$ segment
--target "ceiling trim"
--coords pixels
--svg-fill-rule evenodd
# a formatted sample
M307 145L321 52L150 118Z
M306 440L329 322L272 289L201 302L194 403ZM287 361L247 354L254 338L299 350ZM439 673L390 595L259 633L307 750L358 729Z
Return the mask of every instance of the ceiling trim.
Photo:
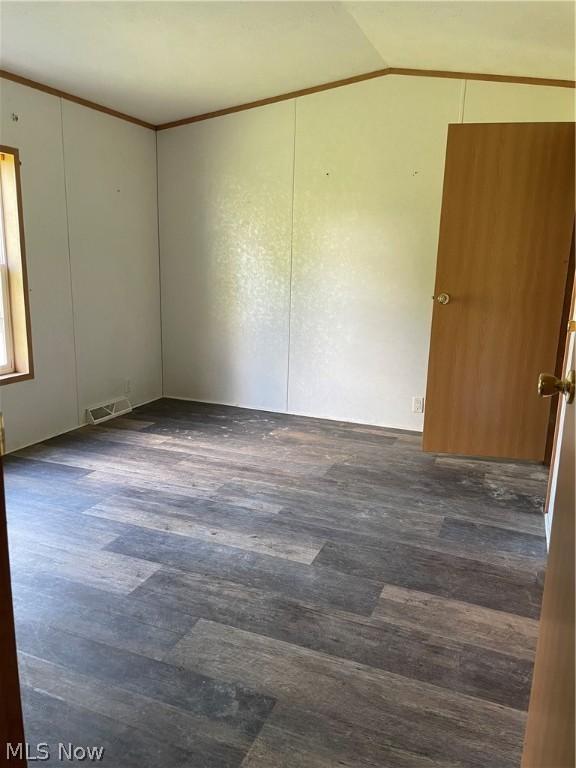
M5 79L47 93L146 128L158 131L181 126L247 110L283 101L390 75L459 79L466 80L475 80L568 88L576 89L576 82L571 80L462 72L437 70L398 68L390 67L354 76L245 103L156 125L97 103L0 68L0 78Z
M157 129L155 125L140 119L97 103L44 84L0 68L0 78L15 82L49 94L84 106L129 122L153 130Z
M267 98L243 104L185 118L157 125L155 130L159 131L185 125L255 108L311 94L373 79L389 75L396 75L476 80L570 88L576 88L576 82L571 80L552 79L529 77L435 70L413 69L388 67L370 72Z

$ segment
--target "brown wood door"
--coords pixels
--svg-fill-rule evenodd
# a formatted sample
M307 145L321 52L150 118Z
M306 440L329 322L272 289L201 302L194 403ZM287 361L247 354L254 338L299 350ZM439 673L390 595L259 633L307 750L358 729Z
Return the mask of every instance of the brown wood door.
M435 297L444 292L451 298L447 304L434 303L428 376L423 445L425 451L544 461L551 404L538 398L535 384L540 371L555 371L574 217L574 123L453 125L449 126L435 291Z
M548 514L553 513L550 544L533 681L522 764L522 768L572 768L576 765L575 744L575 587L575 488L576 404L559 403L554 460L552 464ZM568 335L565 373L576 368L576 331Z
M24 736L16 648L10 575L2 461L0 455L0 765L8 761L7 744L15 745L24 742ZM10 757L8 765L23 768L27 765L25 758Z

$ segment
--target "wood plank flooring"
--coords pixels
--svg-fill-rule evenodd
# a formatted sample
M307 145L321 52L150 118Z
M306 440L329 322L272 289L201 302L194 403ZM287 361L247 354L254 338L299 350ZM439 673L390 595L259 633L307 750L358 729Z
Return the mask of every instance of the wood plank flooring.
M541 466L440 457L421 453L419 436L385 429L163 399L100 427L87 427L24 450L6 459L7 506L27 741L103 746L106 768L515 768L519 767L545 564L545 542L541 508L547 475Z

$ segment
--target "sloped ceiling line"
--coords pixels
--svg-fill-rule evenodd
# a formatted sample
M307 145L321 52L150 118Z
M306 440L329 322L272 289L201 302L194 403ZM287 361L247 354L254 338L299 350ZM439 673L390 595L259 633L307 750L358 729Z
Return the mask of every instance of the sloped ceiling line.
M188 117L168 123L155 125L72 94L67 93L8 71L0 69L0 78L18 83L82 105L132 123L157 131L163 130L202 121L307 95L389 75L452 78L464 80L477 80L535 85L553 87L576 88L576 81L474 73L408 69L388 67L383 69L295 91L248 103L226 108L212 112Z
M515 2L451 0L430 0L355 2L292 2L216 1L81 2L2 0L0 15L0 68L32 80L47 81L54 90L76 95L149 125L168 125L188 115L208 115L268 99L271 94L290 94L389 67L447 71L455 70L517 77L525 75L555 80L574 77L574 3L560 0L519 0Z

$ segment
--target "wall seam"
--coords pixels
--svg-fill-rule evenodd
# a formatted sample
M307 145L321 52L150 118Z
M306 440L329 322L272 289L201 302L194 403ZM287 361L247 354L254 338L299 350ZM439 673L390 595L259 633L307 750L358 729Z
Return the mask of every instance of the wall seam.
M158 259L158 275L159 297L160 342L160 396L164 397L164 350L163 339L164 335L163 314L162 308L163 304L162 297L162 280L161 257L160 232L160 211L159 188L159 172L158 149L158 132L155 132L155 150L156 172L156 200L157 222L157 237Z
M464 123L465 111L465 107L467 91L467 86L468 82L465 78L462 83L461 99L459 121L461 124Z
M68 182L64 133L63 100L60 97L61 137L63 166L64 188L64 194L68 257L69 279L72 319L72 332L74 356L77 426L80 426L83 422L83 418L80 412L80 395L79 376L78 353L76 329L76 315L74 298L70 236L70 222L68 196Z
M293 270L294 221L295 195L296 148L296 125L297 99L294 99L293 137L292 174L291 205L290 230L290 247L289 270L289 286L288 309L288 328L287 351L286 397L286 411L289 411L290 368L291 358L291 333L292 311L292 294Z

